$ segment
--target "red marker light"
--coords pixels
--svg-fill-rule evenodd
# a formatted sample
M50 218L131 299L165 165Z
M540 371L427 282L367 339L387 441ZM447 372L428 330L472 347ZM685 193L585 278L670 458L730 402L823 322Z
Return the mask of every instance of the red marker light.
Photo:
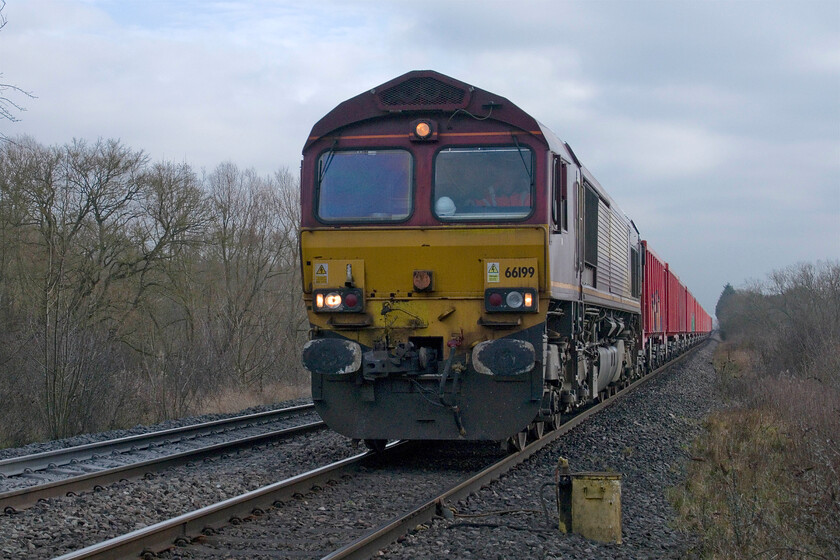
M345 307L351 308L355 308L358 303L358 296L354 293L350 292L345 296L344 301Z
M501 293L493 293L489 296L488 300L491 306L498 307L502 305L503 299Z

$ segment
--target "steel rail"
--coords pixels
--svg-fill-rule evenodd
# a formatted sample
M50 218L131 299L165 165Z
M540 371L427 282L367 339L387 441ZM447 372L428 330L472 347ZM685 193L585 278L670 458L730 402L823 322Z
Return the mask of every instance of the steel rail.
M189 438L221 432L259 423L264 423L296 414L314 410L314 404L307 404L282 409L234 417L208 422L98 442L72 447L0 460L0 476L7 477L69 464L75 461L88 460L101 453L122 452L143 449L162 443L171 443Z
M370 461L381 461L381 456L369 451L266 486L203 508L61 556L53 560L110 560L141 556L147 552L154 552L171 548L175 542L182 539L187 542L207 529L215 529L229 523L232 518L241 519L253 514L254 510L270 508L276 501L290 499L296 494L309 491L314 486L323 486L349 472L355 472ZM406 442L396 442L386 446L386 454L394 453L406 446Z
M671 361L630 384L603 401L574 416L541 438L528 445L520 452L506 457L432 499L417 505L414 509L395 518L389 522L364 534L358 539L325 556L320 560L364 560L372 557L379 551L393 543L400 537L408 533L419 524L428 522L446 507L446 503L459 501L494 481L579 425L591 416L620 401L623 397L682 361L703 345L699 343Z
M318 421L299 426L287 428L185 451L170 455L64 479L45 484L0 493L0 508L5 513L10 514L31 506L43 499L68 495L97 488L114 482L142 477L148 473L160 471L170 467L181 465L207 457L249 447L276 440L326 428L325 422Z
M177 542L188 543L206 529L217 529L235 518L241 519L253 514L255 510L267 508L279 500L287 499L333 480L345 473L356 471L369 460L382 461L388 458L373 452L367 452L255 490L203 508L61 556L54 560L107 560L141 556L147 553L153 554L170 548ZM431 520L447 502L460 500L495 480L583 422L588 418L617 402L624 396L682 361L704 344L698 344L671 361L630 384L603 401L577 414L540 439L528 445L520 452L508 456L434 498L423 503L378 528L367 532L358 539L325 556L322 560L355 559L366 559L412 530L417 524ZM409 442L396 442L388 445L384 454L395 453L408 447Z

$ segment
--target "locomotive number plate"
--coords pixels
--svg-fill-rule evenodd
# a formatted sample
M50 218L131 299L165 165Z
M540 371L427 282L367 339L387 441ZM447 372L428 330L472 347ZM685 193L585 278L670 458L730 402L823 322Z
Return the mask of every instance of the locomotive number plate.
M536 270L534 266L521 266L517 267L516 266L512 267L506 267L504 273L505 278L533 278L535 274Z
M539 288L539 274L537 258L515 258L509 259L485 260L485 274L484 279L485 287L528 287Z

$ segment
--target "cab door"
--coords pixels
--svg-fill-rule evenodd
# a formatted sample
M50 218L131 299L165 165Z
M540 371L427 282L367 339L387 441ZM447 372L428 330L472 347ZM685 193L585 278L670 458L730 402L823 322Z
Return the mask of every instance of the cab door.
M553 299L575 301L579 299L579 289L576 236L574 227L570 227L574 219L573 190L577 173L575 167L561 156L556 154L552 156L550 202L550 220L551 294Z

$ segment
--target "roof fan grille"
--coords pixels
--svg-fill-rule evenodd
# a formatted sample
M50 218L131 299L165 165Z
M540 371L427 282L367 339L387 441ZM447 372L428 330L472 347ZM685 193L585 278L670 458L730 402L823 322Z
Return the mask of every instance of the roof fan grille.
M462 105L465 94L465 90L445 83L433 78L411 78L395 86L384 91L380 95L380 101L384 106L393 107L417 107Z

